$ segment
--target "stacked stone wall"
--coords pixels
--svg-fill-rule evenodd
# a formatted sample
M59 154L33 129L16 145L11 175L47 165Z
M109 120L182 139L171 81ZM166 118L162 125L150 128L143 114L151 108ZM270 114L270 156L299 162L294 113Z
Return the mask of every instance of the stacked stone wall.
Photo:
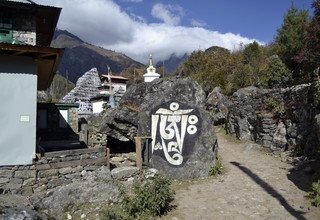
M231 103L228 109L228 115L226 121L226 130L230 133L234 133L240 139L245 139L252 140L276 152L291 150L299 150L307 156L313 157L319 148L319 140L317 134L317 126L315 122L315 117L320 111L319 107L314 99L313 85L309 84L305 84L283 89L261 89L254 87L243 88L234 93L231 99Z
M34 193L44 191L79 180L88 172L97 170L102 166L107 166L106 148L96 148L94 149L83 149L53 152L45 153L43 157L32 165L18 166L4 166L0 167L0 194L10 193L15 194L30 195Z

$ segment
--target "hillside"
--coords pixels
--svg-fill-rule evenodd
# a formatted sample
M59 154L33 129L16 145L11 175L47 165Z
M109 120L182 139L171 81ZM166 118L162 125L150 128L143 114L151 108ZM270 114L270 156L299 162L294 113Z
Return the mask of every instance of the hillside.
M64 30L56 30L51 45L54 47L65 48L64 54L59 67L59 72L64 76L68 75L68 78L71 82L76 83L77 79L81 76L87 71L94 67L98 68L99 73L103 73L107 72L107 64L111 68L112 72L116 74L119 73L125 69L131 67L141 68L144 65L136 61L121 53L119 53L96 46L83 41L78 37Z
M179 57L174 54L172 54L167 60L161 61L156 64L157 69L158 68L164 66L166 75L167 74L171 74L175 73L178 68L181 64L188 59L188 54L185 54L181 57Z

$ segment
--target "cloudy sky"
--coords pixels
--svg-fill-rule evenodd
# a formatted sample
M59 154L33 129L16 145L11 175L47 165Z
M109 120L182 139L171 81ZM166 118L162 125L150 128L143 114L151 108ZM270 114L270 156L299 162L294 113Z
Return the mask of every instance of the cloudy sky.
M200 49L205 49L214 45L233 50L238 48L240 44L246 44L255 40L261 43L268 43L272 41L277 29L282 23L283 15L291 4L291 0L174 0L57 0L53 1L45 0L33 0L37 3L56 6L63 8L58 25L60 29L66 30L78 36L85 41L109 49L124 53L130 57L143 63L147 63L149 54L152 53L156 61L164 60L174 53L178 56ZM312 0L295 0L295 4L300 8L310 9Z

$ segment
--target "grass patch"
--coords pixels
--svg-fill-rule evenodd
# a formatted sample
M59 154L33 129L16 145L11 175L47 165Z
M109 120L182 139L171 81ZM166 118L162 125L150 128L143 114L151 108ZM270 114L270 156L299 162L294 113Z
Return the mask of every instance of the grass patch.
M319 207L320 205L320 180L317 181L312 183L311 189L312 191L311 196L313 199L313 205L316 205L314 206Z
M222 165L222 160L221 156L218 156L214 165L212 165L209 169L209 176L217 176L223 174L225 170L223 164Z

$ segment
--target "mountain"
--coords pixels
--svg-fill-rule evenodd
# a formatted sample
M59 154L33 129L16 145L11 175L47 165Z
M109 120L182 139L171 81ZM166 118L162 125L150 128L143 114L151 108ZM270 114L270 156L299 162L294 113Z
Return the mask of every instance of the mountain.
M185 54L181 57L178 57L174 54L172 54L167 60L158 62L156 65L156 67L160 67L164 66L165 70L165 73L170 74L171 74L175 73L177 69L183 62L187 60L188 56L189 55Z
M57 29L53 37L52 41L51 46L61 48L65 48L63 57L58 70L60 74L67 77L71 82L76 83L77 79L90 69L96 67L99 73L107 73L107 64L111 69L114 74L118 74L127 68L132 67L140 68L144 66L144 65L136 61L121 53L114 52L114 51L105 49L85 42L78 37L65 30L59 30Z

